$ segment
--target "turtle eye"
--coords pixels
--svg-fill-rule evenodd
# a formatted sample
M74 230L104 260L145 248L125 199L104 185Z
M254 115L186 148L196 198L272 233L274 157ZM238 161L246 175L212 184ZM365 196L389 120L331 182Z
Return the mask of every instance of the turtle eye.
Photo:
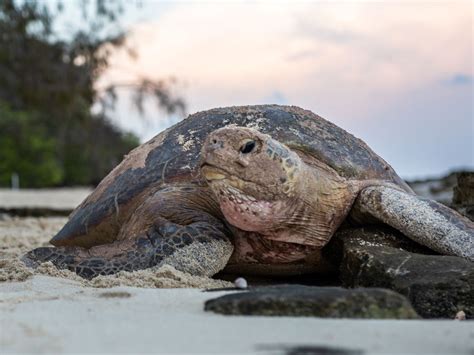
M240 147L240 152L244 154L247 154L253 151L256 145L256 142L252 140L248 141Z

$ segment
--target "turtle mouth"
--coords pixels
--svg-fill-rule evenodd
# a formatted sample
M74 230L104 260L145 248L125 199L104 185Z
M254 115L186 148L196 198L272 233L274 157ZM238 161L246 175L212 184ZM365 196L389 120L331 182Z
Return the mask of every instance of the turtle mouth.
M239 190L243 190L250 185L254 184L254 183L246 181L236 176L231 174L224 170L208 163L201 164L201 173L211 187L218 182L222 182L227 184Z
M200 165L201 173L208 182L211 182L217 180L223 180L227 178L228 178L229 174L222 169L208 163L204 163Z

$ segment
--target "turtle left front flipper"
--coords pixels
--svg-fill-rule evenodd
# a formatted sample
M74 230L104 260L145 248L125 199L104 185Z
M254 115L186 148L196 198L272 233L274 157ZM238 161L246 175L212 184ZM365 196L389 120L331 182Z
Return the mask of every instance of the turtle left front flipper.
M181 271L200 276L211 276L224 268L233 251L233 246L226 233L226 228L220 220L204 210L204 206L212 205L205 191L193 186L174 186L156 192L144 200L140 207L134 212L127 223L122 226L120 234L115 241L87 248L71 245L61 245L54 247L41 247L28 252L22 259L27 266L34 267L40 263L49 261L61 269L68 269L87 279L102 275L114 274L121 271L131 271L166 265L170 265Z
M49 247L40 247L29 252L21 258L27 266L34 267L41 263L50 261L60 269L68 269L87 279L91 279L97 276L114 274L123 271L131 271L166 265L170 265L181 271L200 276L212 276L224 267L233 250L232 245L221 231L202 222L198 222L187 226L182 226L168 222L153 225L144 233L136 238L116 241L112 243L95 246L89 249L75 246Z
M413 240L442 254L459 256L474 262L474 223L453 210L432 200L426 199L388 186L371 186L362 190L356 200L353 209L357 216L370 216L397 229Z

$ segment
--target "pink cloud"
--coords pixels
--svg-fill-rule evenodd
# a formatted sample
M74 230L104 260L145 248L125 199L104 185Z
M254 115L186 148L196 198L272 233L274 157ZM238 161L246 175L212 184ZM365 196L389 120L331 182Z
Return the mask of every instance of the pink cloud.
M116 53L112 70L104 77L104 81L131 78L138 73L158 77L175 76L185 84L181 88L192 112L218 106L261 103L277 92L290 104L296 104L312 110L344 127L358 130L360 123L369 128L366 137L370 145L371 132L387 118L378 115L396 108L409 92L424 90L432 84L434 91L440 81L457 73L472 77L472 15L470 2L420 3L415 5L408 3L282 3L257 2L253 3L180 3L163 13L157 21L138 24L131 28L131 38L139 54L139 60L133 63L122 53ZM434 117L431 126L444 125ZM418 107L420 117L425 113ZM458 121L466 125L466 118ZM465 157L461 164L469 163Z

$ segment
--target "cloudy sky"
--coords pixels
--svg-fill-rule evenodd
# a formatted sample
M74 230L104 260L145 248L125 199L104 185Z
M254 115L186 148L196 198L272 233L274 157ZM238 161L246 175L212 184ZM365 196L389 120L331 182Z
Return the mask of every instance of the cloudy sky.
M112 68L103 79L102 85L109 81L131 81L140 74L157 78L178 77L177 91L187 100L189 113L218 106L270 103L297 105L315 112L364 140L405 178L411 178L442 174L454 168L467 167L474 168L473 67L473 3L469 1L421 2L386 1L372 2L258 2L252 1L224 3L210 2L176 2L172 3L143 1L143 6L128 13L124 21L130 33L130 42L138 52L139 60L133 61L122 52L114 55ZM167 118L154 111L145 125L131 108L126 93L122 93L116 116L117 122L125 128L133 130L146 140L174 122L176 118Z

